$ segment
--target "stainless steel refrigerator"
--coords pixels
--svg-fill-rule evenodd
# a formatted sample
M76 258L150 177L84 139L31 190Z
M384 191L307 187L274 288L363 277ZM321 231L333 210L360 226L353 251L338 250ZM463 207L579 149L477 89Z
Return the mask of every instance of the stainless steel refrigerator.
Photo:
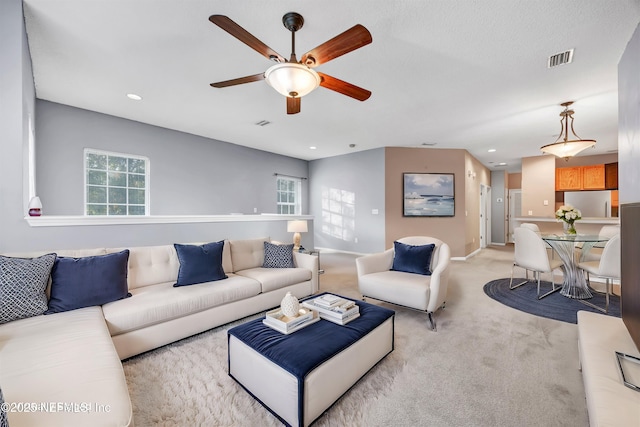
M564 192L564 205L568 204L580 210L583 218L588 217L611 217L611 190L607 190L603 191L584 191Z

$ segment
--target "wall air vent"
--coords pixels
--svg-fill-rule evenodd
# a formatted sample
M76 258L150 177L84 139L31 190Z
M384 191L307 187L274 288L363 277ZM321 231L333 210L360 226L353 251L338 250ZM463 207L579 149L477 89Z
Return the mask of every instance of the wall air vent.
M547 67L552 68L560 65L567 64L572 62L574 50L572 49L567 51L555 54L549 57Z
M256 123L255 124L262 127L263 126L265 126L271 123L271 122L266 120L262 120Z

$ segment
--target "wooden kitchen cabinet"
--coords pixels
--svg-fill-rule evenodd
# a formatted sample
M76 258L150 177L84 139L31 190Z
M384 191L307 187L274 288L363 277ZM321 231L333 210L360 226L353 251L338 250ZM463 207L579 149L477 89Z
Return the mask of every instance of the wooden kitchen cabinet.
M618 162L613 163L605 164L605 188L608 189L614 190L618 189Z
M605 168L604 164L595 165L582 166L582 190L605 190Z
M556 191L600 190L617 188L617 162L614 166L616 167L602 164L572 167L556 168Z
M582 167L565 167L563 168L556 168L556 191L563 191L582 190Z

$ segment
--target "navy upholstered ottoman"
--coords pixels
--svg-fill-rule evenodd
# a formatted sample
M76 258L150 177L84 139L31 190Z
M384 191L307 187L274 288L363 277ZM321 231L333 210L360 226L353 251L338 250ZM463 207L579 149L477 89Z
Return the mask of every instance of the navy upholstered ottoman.
M289 335L282 334L264 325L261 318L254 320L228 330L229 375L283 422L292 426L308 426L394 348L394 311L357 300L361 316L345 325L338 325L325 320L321 320Z

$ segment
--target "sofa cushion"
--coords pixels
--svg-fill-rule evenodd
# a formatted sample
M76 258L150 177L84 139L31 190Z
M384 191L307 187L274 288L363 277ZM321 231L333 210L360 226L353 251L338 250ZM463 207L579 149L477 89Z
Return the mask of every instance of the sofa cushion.
M47 309L47 297L45 291L53 265L56 259L56 254L48 254L35 258L16 258L0 256L0 324L15 320L43 314Z
M270 240L267 238L256 239L234 240L229 241L230 246L230 250L234 273L242 270L259 267L263 266L264 254L264 242Z
M24 402L80 404L92 404L92 411L57 410L55 405L52 411L14 412L8 414L10 426L126 426L132 424L132 407L122 366L108 331L100 307L88 307L76 310L44 316L38 316L0 325L0 344L1 352L0 375L4 397L7 402ZM102 410L97 410L96 405L102 405Z
M427 275L431 275L431 262L432 254L435 248L435 244L422 245L418 246L410 245L395 241L394 244L394 256L392 270L395 271Z
M252 279L231 274L228 278L220 281L203 283L184 287L174 287L172 282L131 289L132 297L106 304L102 307L106 321L112 336L140 329L192 314L235 301L252 297L259 294L261 290L260 284Z
M293 244L275 244L264 241L264 261L262 267L267 268L295 268L293 257Z
M238 275L250 278L260 282L262 291L263 293L311 280L312 274L310 270L302 268L277 268L279 269L257 267L257 268L243 270L236 273Z
M188 245L174 244L180 264L177 281L174 285L176 287L221 280L227 278L222 266L222 254L224 245L224 241L220 241L199 245Z
M431 276L415 274L407 274L403 272L387 270L387 271L366 274L358 278L358 284L361 293L369 297L385 301L389 301L390 284L393 284L393 303L423 310L427 310L430 294L430 286Z
M165 245L133 247L129 248L130 252L128 264L128 273L127 278L129 290L139 287L168 282L171 281L175 283L179 267L179 262L173 244ZM117 253L127 248L107 248L106 253Z
M51 297L49 301L49 308L45 314L62 312L90 306L100 305L129 296L127 284L127 267L129 255L129 249L121 252L103 255L77 258L65 257L59 257L54 264L52 271Z

